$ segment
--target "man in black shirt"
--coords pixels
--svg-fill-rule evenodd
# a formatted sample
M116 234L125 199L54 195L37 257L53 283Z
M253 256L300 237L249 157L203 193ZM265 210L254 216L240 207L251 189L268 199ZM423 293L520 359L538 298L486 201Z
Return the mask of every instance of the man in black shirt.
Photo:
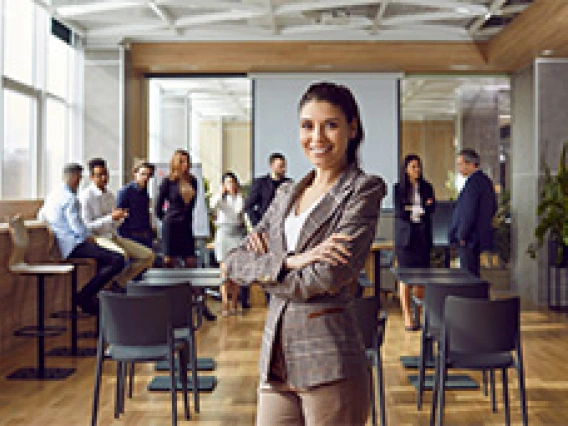
M291 180L285 176L286 172L286 158L280 153L274 153L269 156L270 173L264 176L254 179L250 188L248 196L245 202L244 210L250 221L253 227L257 225L268 208L274 197L277 189L281 184ZM249 287L242 286L241 289L241 301L243 309L249 308ZM269 294L265 292L267 303L269 302Z

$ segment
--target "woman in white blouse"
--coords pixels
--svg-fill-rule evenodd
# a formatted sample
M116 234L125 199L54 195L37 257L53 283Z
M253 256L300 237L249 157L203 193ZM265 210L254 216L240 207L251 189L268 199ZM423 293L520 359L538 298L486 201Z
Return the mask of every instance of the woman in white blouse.
M216 259L221 264L229 251L236 247L246 234L243 210L244 208L244 199L241 193L237 176L231 172L226 172L222 178L222 191L211 199L211 208L216 212L216 217L215 252ZM222 304L222 315L226 316L237 313L237 299L239 287L236 282L229 280L225 280L221 288Z

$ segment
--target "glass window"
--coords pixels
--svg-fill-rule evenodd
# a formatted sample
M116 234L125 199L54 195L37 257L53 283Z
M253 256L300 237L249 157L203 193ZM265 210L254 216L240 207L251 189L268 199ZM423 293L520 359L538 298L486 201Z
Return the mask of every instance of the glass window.
M52 35L50 35L48 39L48 53L47 86L47 90L52 93L65 99L68 97L69 75L69 67L68 62L70 46L60 39Z
M4 146L2 166L2 199L16 199L29 198L32 194L32 168L34 163L32 159L32 148L35 137L35 100L25 95L5 89L4 94Z
M33 84L34 44L34 7L30 0L5 0L5 36L4 45L5 49L4 62L4 72L7 76L24 83Z
M44 151L44 156L42 160L44 169L44 177L42 186L45 195L62 183L62 171L66 158L65 148L67 145L67 107L63 102L48 98L46 108L46 143Z

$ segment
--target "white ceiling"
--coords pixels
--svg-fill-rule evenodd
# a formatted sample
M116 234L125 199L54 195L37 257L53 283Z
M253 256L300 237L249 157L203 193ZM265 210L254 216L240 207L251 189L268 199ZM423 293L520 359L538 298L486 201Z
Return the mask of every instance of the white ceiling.
M486 40L497 34L510 20L523 11L533 0L287 0L43 0L31 0L45 6L51 14L69 26L82 36L87 45L113 44L130 41L177 40L420 40Z
M479 78L465 77L425 77L423 78L407 78L402 80L401 93L402 114L404 120L454 120L460 110L481 107L483 102L495 97L482 96L483 92L494 91L498 93L498 110L501 115L510 115L509 82L508 78L494 77ZM189 105L202 119L216 119L220 117L226 119L251 120L252 97L250 79L244 78L180 78L152 79L152 84L158 85L164 100L182 102L189 101Z
M235 119L247 121L251 121L252 92L250 79L244 78L178 78L152 79L150 84L156 84L160 89L163 100L189 101L188 106L196 111L199 117L203 119Z
M483 102L496 98L492 96L482 96L483 92L493 91L497 93L498 110L501 115L510 115L510 83L507 77L487 77L483 78L463 77L426 77L424 78L407 78L402 80L401 94L402 114L404 120L454 120L458 112L472 108L479 108L485 106Z

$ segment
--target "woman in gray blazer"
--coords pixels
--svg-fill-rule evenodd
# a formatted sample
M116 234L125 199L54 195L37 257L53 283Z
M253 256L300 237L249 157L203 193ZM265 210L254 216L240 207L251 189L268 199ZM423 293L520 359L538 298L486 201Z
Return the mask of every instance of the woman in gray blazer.
M358 107L352 94L346 87L324 82L310 86L299 102L300 144L314 169L299 182L282 184L262 220L239 246L228 254L224 263L224 273L228 278L243 283L259 282L272 295L265 327L260 358L260 382L257 425L352 425L364 425L369 411L368 366L361 337L352 310L352 297L358 285L358 278L375 235L381 201L387 191L384 182L380 177L366 175L358 166L358 149L363 139L363 130Z

